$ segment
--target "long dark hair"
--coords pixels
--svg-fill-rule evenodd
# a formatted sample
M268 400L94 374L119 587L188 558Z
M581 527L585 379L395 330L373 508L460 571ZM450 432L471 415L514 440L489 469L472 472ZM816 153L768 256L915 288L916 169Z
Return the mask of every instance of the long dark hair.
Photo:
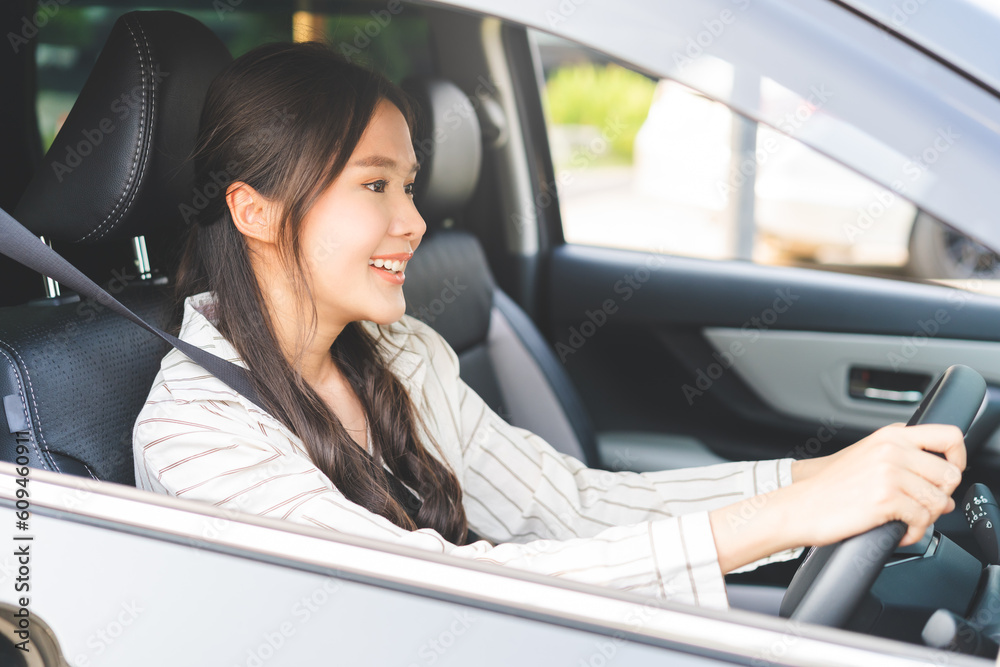
M216 294L218 327L247 365L257 391L271 413L303 441L314 463L349 500L407 529L432 528L451 541L462 544L468 534L460 484L451 470L432 456L417 436L419 417L404 387L388 368L377 341L357 321L347 325L330 348L330 354L357 395L369 419L373 445L371 459L358 448L332 410L282 355L263 294L252 267L244 238L234 224L225 200L226 189L234 182L246 183L282 208L279 246L286 270L311 303L311 292L302 267L298 231L313 202L340 174L368 124L379 101L385 99L400 109L413 129L413 112L404 94L382 75L350 63L320 43L274 43L256 48L233 62L213 82L205 100L195 154L196 182L202 185L202 209L190 230L178 268L174 328L178 327L185 297L208 290ZM424 500L414 522L391 494L382 462Z

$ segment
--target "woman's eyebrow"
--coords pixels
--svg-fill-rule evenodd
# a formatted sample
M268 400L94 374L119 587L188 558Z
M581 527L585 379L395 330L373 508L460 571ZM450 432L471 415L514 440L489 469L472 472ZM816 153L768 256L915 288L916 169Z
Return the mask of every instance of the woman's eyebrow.
M360 167L377 167L395 170L399 168L398 163L393 159L389 157L380 155L371 155L356 160L351 163L351 166ZM420 167L419 163L414 163L408 173L414 173L418 171Z

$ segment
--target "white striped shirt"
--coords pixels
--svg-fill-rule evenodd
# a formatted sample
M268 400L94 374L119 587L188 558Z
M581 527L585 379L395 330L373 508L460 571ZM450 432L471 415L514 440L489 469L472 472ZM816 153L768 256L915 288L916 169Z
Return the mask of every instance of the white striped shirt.
M312 462L301 440L276 420L175 349L167 354L133 430L136 478L140 488L208 502L221 507L295 521L332 530L402 543L416 547L679 601L723 608L729 606L708 517L709 511L791 483L791 459L727 463L705 467L652 473L611 472L589 469L575 459L557 452L542 438L502 421L460 378L457 355L437 332L413 317L406 316L383 329L390 344L380 343L392 372L401 380L438 448L429 449L458 476L470 528L486 539L464 546L453 545L429 528L409 532L347 500ZM187 298L180 338L245 368L233 347L210 321L213 296L207 292ZM797 550L779 553L743 569L796 556ZM362 325L377 336L378 326L366 321Z

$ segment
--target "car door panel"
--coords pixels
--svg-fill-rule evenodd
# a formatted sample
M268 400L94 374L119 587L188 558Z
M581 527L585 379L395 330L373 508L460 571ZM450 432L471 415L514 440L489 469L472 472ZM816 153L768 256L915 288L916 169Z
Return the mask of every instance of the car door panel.
M550 252L548 271L548 333L557 353L578 385L599 432L643 432L692 437L725 458L822 455L856 440L881 425L906 420L915 405L849 398L847 372L853 367L936 375L952 363L964 363L981 371L990 383L1000 384L1000 302L992 298L940 286L797 268L760 266L745 262L703 260L615 249L564 245ZM672 440L662 440L667 451Z
M902 395L913 391L913 399L907 396L895 400L852 396L849 380L851 368L905 372L932 380L952 364L960 363L973 367L990 383L1000 384L1000 347L995 343L909 336L878 336L855 334L792 331L763 331L754 346L747 346L745 354L734 356L733 370L774 409L806 419L824 415L858 428L875 429L888 423L907 421L919 402L926 384L918 389L895 392ZM730 328L708 328L703 332L716 349L728 350L741 340L743 332Z

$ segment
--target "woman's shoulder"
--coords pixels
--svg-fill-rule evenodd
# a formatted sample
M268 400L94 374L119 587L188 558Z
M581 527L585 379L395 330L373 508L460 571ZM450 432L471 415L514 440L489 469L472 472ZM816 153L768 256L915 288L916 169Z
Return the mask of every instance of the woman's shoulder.
M185 403L207 400L239 402L236 392L177 348L170 348L161 360L159 372L155 378L150 391L150 399L158 399L165 402ZM246 366L232 345L221 333L216 326L215 297L210 291L186 297L184 304L184 316L177 338L240 366Z
M458 356L442 335L425 322L410 315L405 315L390 324L378 324L368 321L362 323L383 348L385 357L396 372L403 376L413 375L414 379L422 378L423 372L412 373L426 362L437 370L439 376L450 376L458 373Z

